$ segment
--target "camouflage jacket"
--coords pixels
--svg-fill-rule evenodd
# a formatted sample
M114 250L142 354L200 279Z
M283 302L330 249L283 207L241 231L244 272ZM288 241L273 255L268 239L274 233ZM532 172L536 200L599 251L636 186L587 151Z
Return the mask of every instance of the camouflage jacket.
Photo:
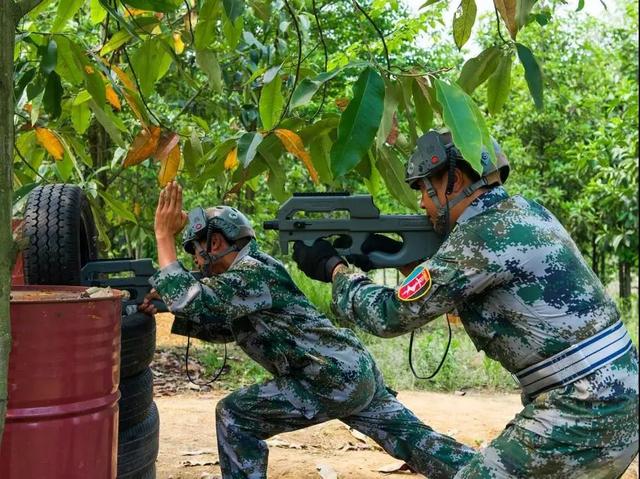
M252 358L275 376L288 376L300 379L303 387L312 386L315 392L333 400L343 395L351 397L356 394L360 378L370 380L375 376L373 360L352 331L336 327L312 305L295 284L281 263L258 249L257 242L253 241L240 251L228 271L198 281L177 261L160 270L150 281L173 313L177 315L172 332L212 341L233 340Z
M477 198L462 214L452 232L435 255L417 268L426 269L431 279L431 289L422 297L412 301L401 301L398 296L398 290L376 285L363 274L338 274L333 286L333 308L336 313L368 331L379 336L395 336L414 329L447 312L456 310L467 332L478 349L499 362L512 373L553 355L613 324L619 317L618 311L602 285L585 261L567 232L554 216L541 205L518 196L510 197L502 187L496 187Z

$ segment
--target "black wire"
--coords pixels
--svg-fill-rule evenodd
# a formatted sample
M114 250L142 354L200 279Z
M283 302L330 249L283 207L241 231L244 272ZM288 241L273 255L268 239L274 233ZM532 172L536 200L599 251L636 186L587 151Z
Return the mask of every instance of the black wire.
M211 380L205 383L199 383L193 380L190 374L189 369L189 359L190 339L191 337L189 332L188 335L188 339L186 351L185 356L185 368L188 379L191 383L200 387L207 386L218 380L224 371L226 366L227 358L227 346L224 342L224 356L222 365L218 371Z
M411 332L409 347L409 362L410 368L413 374L417 379L421 379L430 380L439 372L447 356L451 342L452 336L452 332L450 323L447 316L445 314L445 318L447 322L448 330L448 339L445 351L440 362L437 367L433 373L427 376L422 377L417 374L413 365L413 361L412 354L414 338L415 334L415 330Z
M320 41L323 47L324 59L324 70L326 73L328 66L328 48L326 44L323 32L318 15L318 10L316 4L316 0L312 0L312 5L314 17L317 25ZM322 97L321 102L318 108L311 118L312 122L322 110L325 104L327 91L327 82L324 82L323 86Z
M389 56L389 53L383 32L381 30L373 20L356 0L353 0L353 2L356 7L366 18L369 23L373 26L382 42L383 47L384 51L384 55L386 62L388 70L392 68Z
M297 40L297 60L296 71L294 80L290 95L288 96L286 104L283 109L277 124L274 129L278 127L283 120L287 112L300 77L300 71L302 59L302 37L296 16L288 1L284 0L284 3L293 21L296 32Z

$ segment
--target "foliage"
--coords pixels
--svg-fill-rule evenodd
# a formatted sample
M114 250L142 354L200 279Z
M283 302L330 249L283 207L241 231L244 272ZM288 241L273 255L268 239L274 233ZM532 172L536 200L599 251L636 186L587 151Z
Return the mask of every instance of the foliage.
M490 117L489 126L510 157L512 168L509 190L535 199L551 210L569 231L579 247L591 260L592 267L606 284L611 278L609 263L626 263L637 269L638 262L638 100L637 79L638 57L628 53L637 50L637 1L623 3L621 22L617 24L606 23L594 17L581 18L571 17L557 19L542 26L534 25L522 34L522 41L532 46L544 64L546 88L544 112L532 111L527 101L529 87L518 74L511 79L511 88L504 86L501 94L506 96L506 107L499 115ZM475 95L482 109L487 108L492 114L491 78L488 82L486 104L482 100L480 89ZM487 46L494 38L488 28L480 36ZM514 64L514 71L522 67Z
M160 186L178 175L187 188L197 192L215 191L212 197L222 202L239 202L266 184L271 196L281 202L290 194L290 188L336 189L362 182L380 201L385 195L383 183L397 203L415 209L413 197L402 181L402 159L409 154L418 135L437 123L485 133L484 120L447 71L459 61L453 42L460 48L471 36L475 21L475 1L465 1L452 25L453 36L442 29L443 4L427 5L417 17L408 16L404 6L397 2L327 2L320 4L313 0L193 0L182 2L176 0L119 2L108 0L61 0L44 2L20 22L14 59L17 132L15 190L20 191L42 182L58 181L78 183L89 195L100 224L100 237L105 250L111 246L111 239L148 246L146 227L154 199L135 194L153 192L155 176ZM526 0L499 0L502 9L509 12L532 9ZM489 136L485 134L468 142L468 153L476 157ZM307 172L294 183L288 175L296 158L303 163ZM442 110L449 97L464 98L461 111ZM416 36L428 35L435 44L427 50L413 45ZM509 13L502 16L513 38L526 24L515 25ZM514 49L513 39L504 44ZM16 212L21 205L16 194Z

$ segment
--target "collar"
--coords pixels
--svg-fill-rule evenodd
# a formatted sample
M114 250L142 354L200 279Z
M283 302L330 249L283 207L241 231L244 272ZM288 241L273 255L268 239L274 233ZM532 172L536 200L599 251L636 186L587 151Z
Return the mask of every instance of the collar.
M492 188L474 200L462 213L456 222L459 224L463 223L493 207L498 203L510 197L509 196L505 189L501 186L497 186Z
M229 268L230 269L236 265L240 260L246 256L258 251L258 246L256 241L253 238L248 244L239 251Z

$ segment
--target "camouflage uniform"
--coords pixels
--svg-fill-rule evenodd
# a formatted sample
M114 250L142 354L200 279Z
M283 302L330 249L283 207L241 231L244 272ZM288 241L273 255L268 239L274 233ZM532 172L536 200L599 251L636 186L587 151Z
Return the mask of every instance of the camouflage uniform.
M371 356L351 330L335 328L328 319L317 311L296 286L281 263L258 250L255 241L251 241L238 255L227 272L198 281L177 262L167 265L150 280L171 310L178 315L172 332L214 341L234 340L249 356L274 375L274 379L239 390L219 401L216 412L216 423L221 470L225 478L266 478L268 450L264 440L270 436L334 419L338 419L371 437L393 456L405 461L413 468L432 477L449 477L474 455L472 449L434 431L419 421L385 386Z
M399 301L397 290L375 285L362 273L348 272L337 274L333 286L333 308L338 315L373 334L385 337L396 336L419 327L439 316L455 309L476 347L514 373L553 355L615 323L619 318L619 313L598 279L587 265L566 231L552 214L541 206L519 196L509 197L502 187L496 187L480 196L463 212L451 234L435 255L423 264L431 275L431 289L416 301ZM524 408L483 452L476 454L454 477L459 478L617 477L622 474L638 451L638 362L635 347L629 346L628 352L589 375L572 383L532 397L523 396Z

